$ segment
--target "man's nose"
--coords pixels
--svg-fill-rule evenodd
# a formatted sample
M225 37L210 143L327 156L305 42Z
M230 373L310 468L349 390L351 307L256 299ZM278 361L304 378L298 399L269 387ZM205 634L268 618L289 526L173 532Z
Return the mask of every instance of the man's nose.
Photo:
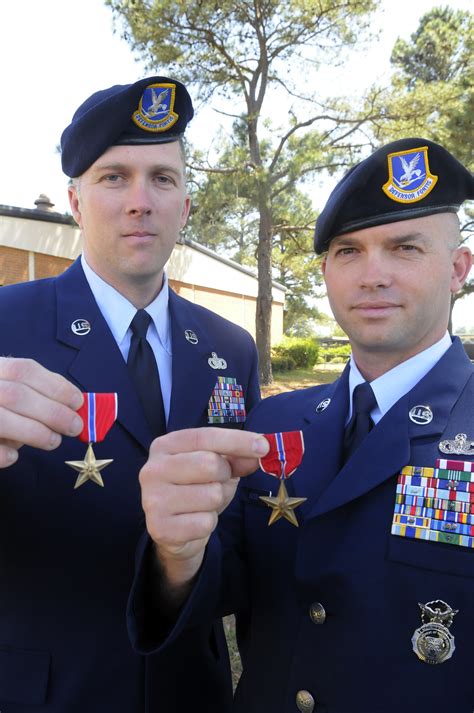
M388 287L392 281L392 277L388 260L381 253L374 253L376 254L366 255L363 261L360 278L360 282L361 286L371 289L382 287Z
M132 215L143 215L151 213L152 208L152 204L150 190L145 181L137 180L130 185L127 197L127 212Z

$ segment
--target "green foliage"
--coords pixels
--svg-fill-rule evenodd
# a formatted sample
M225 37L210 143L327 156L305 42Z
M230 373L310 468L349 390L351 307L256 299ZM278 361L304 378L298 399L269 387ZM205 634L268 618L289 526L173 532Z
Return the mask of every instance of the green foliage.
M464 164L472 168L474 164L472 149L472 119L474 112L474 65L472 58L474 47L474 15L468 11L456 11L447 7L437 7L425 14L421 19L417 29L408 40L398 38L393 50L391 60L396 71L393 77L391 91L380 95L380 102L385 104L386 121L379 125L376 133L379 140L384 141L411 135L426 137L444 145Z
M471 12L454 10L448 7L436 7L422 17L417 29L411 36L409 42L398 37L392 52L391 63L400 69L405 78L409 88L413 88L418 83L446 82L460 80L465 82L465 74L469 69L472 58L471 52L473 43L473 17Z
M272 350L274 357L281 357L290 358L294 363L294 368L312 368L316 363L318 358L319 346L318 342L314 339L310 338L285 338L282 342L274 346Z
M320 346L318 357L318 363L345 363L349 358L351 354L351 348L350 344L339 345L338 343L325 346Z
M272 370L276 372L289 371L295 369L296 367L295 361L289 356L277 355L273 354L271 360Z

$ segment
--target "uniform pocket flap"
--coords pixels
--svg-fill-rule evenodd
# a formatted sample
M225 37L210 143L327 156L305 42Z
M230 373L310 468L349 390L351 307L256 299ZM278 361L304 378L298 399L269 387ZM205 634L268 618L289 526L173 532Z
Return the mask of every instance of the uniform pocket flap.
M45 704L50 664L50 653L42 651L35 651L4 648L0 648L0 701L27 704Z

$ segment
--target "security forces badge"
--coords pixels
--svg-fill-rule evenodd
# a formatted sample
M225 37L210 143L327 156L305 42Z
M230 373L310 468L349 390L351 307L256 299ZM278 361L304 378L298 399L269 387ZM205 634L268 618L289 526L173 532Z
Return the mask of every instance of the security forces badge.
M390 199L400 203L410 204L420 201L430 193L438 181L438 176L433 175L430 171L428 159L428 146L391 153L387 155L389 179L382 187L383 191Z
M176 85L172 83L155 83L146 87L140 100L138 109L133 113L132 118L136 125L145 130L153 132L160 132L165 131L175 124L179 117L177 113L173 111L174 107L176 90Z

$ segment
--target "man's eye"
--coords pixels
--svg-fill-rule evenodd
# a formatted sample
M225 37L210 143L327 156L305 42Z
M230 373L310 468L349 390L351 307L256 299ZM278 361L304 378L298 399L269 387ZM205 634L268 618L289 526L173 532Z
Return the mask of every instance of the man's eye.
M355 249L351 247L347 247L343 248L339 248L336 252L336 255L340 255L344 256L353 254L355 251Z
M121 176L117 174L108 174L103 177L103 179L107 182L115 183L118 182L120 180Z

